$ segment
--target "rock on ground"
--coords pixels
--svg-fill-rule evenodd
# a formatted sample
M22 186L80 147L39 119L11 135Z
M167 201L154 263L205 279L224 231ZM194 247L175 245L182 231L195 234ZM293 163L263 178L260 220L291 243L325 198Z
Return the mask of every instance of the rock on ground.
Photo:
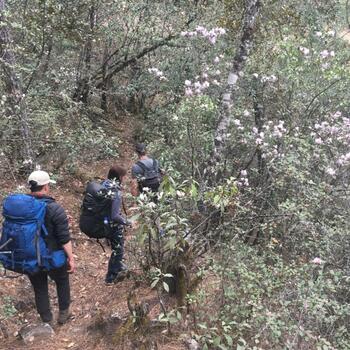
M195 339L189 338L187 339L185 339L185 344L188 350L200 350L200 348L199 344Z
M54 330L52 328L49 324L45 323L41 323L43 324L35 325L28 325L22 328L19 332L19 333L25 344L29 344L37 340L43 340L49 338L55 334Z

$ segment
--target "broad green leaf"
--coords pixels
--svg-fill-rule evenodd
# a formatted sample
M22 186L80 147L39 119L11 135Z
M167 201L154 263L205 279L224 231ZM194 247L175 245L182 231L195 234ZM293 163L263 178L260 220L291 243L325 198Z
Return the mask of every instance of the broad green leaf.
M165 282L163 282L163 286L167 293L168 292L169 294L169 287L167 283Z
M158 284L159 280L159 278L157 278L152 282L151 287L152 288L153 288Z

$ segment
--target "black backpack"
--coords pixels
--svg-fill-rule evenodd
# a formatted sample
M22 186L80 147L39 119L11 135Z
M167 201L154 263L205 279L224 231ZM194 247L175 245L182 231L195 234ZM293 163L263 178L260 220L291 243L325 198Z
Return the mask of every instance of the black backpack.
M90 182L87 186L83 200L80 218L80 230L91 238L108 238L109 234L109 225L104 221L109 219L113 199L118 195L118 186L111 186L107 187L100 183L96 182Z
M143 171L143 175L139 178L138 183L139 188L140 192L143 192L143 188L147 187L151 189L153 192L157 192L159 188L160 184L160 173L155 159L151 159L153 160L152 167L150 168L146 166L143 162L139 161L136 163Z

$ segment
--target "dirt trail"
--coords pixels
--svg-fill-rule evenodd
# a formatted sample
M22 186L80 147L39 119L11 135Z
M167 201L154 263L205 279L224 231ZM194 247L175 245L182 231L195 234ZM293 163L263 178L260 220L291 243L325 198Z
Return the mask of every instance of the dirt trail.
M77 266L76 272L71 277L71 289L72 301L71 308L74 318L64 326L54 326L56 334L52 340L46 340L45 344L35 343L31 346L26 346L16 335L19 329L29 323L38 323L39 319L34 304L33 292L27 279L24 275L14 279L0 277L0 307L10 305L7 297L11 297L11 303L18 309L12 317L9 309L9 317L1 321L0 336L0 349L50 349L54 350L65 349L77 350L84 349L130 349L130 346L116 346L112 344L112 338L120 318L126 318L129 314L127 306L127 296L133 284L132 280L125 280L113 286L104 286L104 280L111 248L106 247L106 254L102 251L101 247L93 240L88 239L84 234L80 233L77 222L84 184L77 179L67 178L64 182L52 190L52 194L64 207L69 217ZM121 132L123 142L120 146L120 158L96 162L90 166L86 166L88 174L104 177L111 163L121 164L129 170L129 179L130 181L130 169L134 160L132 136L132 129L130 123L126 119ZM184 349L180 341L168 339L164 335L161 340L157 338L158 349ZM151 305L156 305L154 293L145 286L137 291ZM50 287L51 304L53 311L57 315L57 300L54 286L51 282ZM125 192L129 191L129 180L127 182ZM128 265L132 259L126 258ZM127 234L132 235L133 231Z

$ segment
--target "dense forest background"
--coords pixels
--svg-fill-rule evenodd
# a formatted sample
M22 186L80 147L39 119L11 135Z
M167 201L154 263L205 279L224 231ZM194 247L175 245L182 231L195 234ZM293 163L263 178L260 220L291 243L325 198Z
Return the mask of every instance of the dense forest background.
M146 142L167 171L159 204L155 208L146 196L139 198L138 230L130 243L146 281L157 289L163 312L158 318L170 327L181 328L185 322L187 331L203 349L350 349L350 262L349 199L350 127L349 5L349 1L287 0L198 0L138 1L78 0L0 0L0 165L1 178L5 181L23 177L37 165L47 169L59 180L65 176L81 176L81 169L101 159L119 159L124 140L121 131L126 119L134 140ZM177 305L163 303L161 294L176 293ZM214 281L216 287L211 289L205 281ZM159 225L166 231L164 236L159 236Z

